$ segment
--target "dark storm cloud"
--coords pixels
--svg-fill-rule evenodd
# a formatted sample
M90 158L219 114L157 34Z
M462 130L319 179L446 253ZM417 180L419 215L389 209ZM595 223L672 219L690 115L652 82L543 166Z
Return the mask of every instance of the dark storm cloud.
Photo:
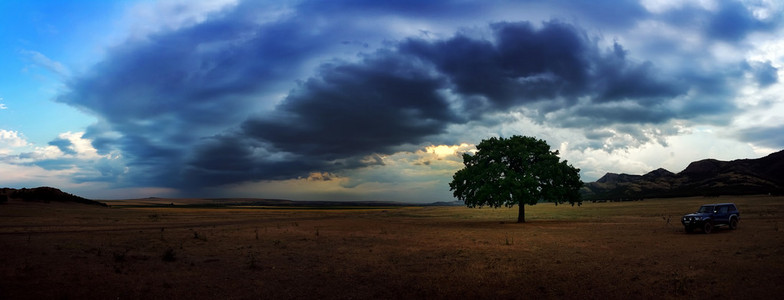
M182 181L176 184L183 186L216 185L241 182L253 179L287 179L304 175L315 166L308 166L306 162L299 160L276 161L269 152L260 151L261 147L256 141L234 134L225 134L208 138L197 146L195 148L184 169Z
M247 135L273 144L277 150L328 159L334 159L349 156L370 154L376 152L388 153L392 148L408 143L420 143L422 137L442 133L446 125L459 121L449 109L448 102L437 92L443 85L441 78L432 76L427 69L421 68L416 60L383 51L377 55L369 57L358 63L329 65L322 66L317 77L313 77L292 91L284 102L279 106L274 114L248 120L241 126Z
M627 51L617 43L609 51L603 51L583 32L572 25L551 20L539 28L527 22L493 24L494 42L474 39L460 34L444 41L409 40L400 45L401 52L412 54L432 63L449 79L455 92L460 93L466 100L466 110L503 110L522 105L529 105L545 112L559 110L573 105L581 97L589 97L596 103L602 103L632 100L640 106L634 115L610 114L602 117L612 122L662 122L674 117L665 111L647 110L652 106L686 92L688 87L679 82L677 78L660 78L650 62L638 63L627 60ZM472 97L478 97L486 101L471 101Z
M739 2L733 1L720 1L721 7L717 14L713 15L707 29L708 33L713 37L719 39L733 42L743 39L749 32L769 28L767 24L759 21L748 8Z
M328 24L315 29L311 19L294 16L259 24L256 14L264 12L252 3L242 3L235 9L214 14L203 22L177 30L160 32L140 39L132 39L111 49L105 60L68 82L69 92L58 97L58 101L78 107L97 116L100 122L88 128L85 137L93 140L93 145L101 155L120 150L129 166L135 166L140 178L166 185L182 176L182 160L189 155L192 146L201 142L202 137L214 134L237 124L257 109L271 106L277 99L264 93L283 89L293 81L313 57L326 50L341 46L334 36L326 33L339 32L339 24ZM61 148L62 141L54 141L55 145Z
M70 154L73 155L77 153L73 148L73 144L70 140L61 138L56 138L58 139L53 140L48 143L49 145L57 147L59 150L66 154Z
M496 41L479 40L467 37L460 34L447 40L433 42L419 39L408 40L400 46L402 52L412 54L432 63L452 81L455 91L466 96L479 96L487 98L495 109L505 109L515 105L559 97L574 95L585 88L590 56L586 58L587 39L569 25L555 22L548 23L540 30L535 29L532 24L525 22L520 23L499 23L491 25Z
M598 102L608 102L633 99L642 104L648 105L655 104L662 100L671 98L684 93L688 87L678 81L678 77L660 78L659 73L651 62L635 63L627 59L627 51L619 43L614 43L612 50L597 61L594 76L594 84L592 88L599 92L595 99Z
M763 127L755 127L741 130L737 133L740 140L775 149L780 149L784 148L784 125L779 126Z
M240 126L241 130L229 136L214 137L210 143L200 146L189 162L189 174L201 174L217 180L231 178L228 182L255 179L276 179L306 175L315 171L337 171L381 163L368 158L376 154L391 154L406 145L417 145L434 136L445 132L447 126L469 121L459 116L474 115L471 111L501 111L513 107L530 104L545 106L554 103L552 110L564 109L569 102L555 102L550 99L600 95L602 101L619 101L631 98L664 97L676 92L645 73L650 67L625 61L625 55L618 44L611 54L605 55L580 31L573 26L558 22L548 22L539 29L528 23L493 23L494 41L475 39L460 34L444 41L405 40L394 48L380 50L356 62L336 62L322 65L315 75L291 91L288 96L273 112L250 118ZM666 111L659 110L653 113L644 107L640 107L631 114L629 110L607 114L598 111L584 122L602 118L609 122L660 122L667 119ZM288 153L291 157L273 161L253 153L258 150L273 153ZM457 103L448 102L441 91L448 89L458 95ZM486 107L471 106L473 97L482 97ZM618 85L631 86L628 90L621 90ZM647 119L633 118L638 115L647 115Z
M766 87L778 82L778 68L774 67L770 62L757 62L755 63L751 63L748 67L753 75L758 84L762 87Z
M415 17L430 18L442 16L447 17L452 17L470 14L477 14L487 10L488 5L481 5L481 3L475 2L456 0L430 1L408 0L383 0L377 1L355 0L345 0L343 1L303 1L298 7L301 12L309 14L322 15L331 15L338 14L350 16L358 15L383 15L398 14L410 17Z
M264 11L250 3L240 3L236 8L212 14L202 23L129 41L110 50L103 61L68 83L70 91L57 99L94 114L100 120L84 133L101 155L118 151L130 171L126 174L114 165L104 165L101 174L126 180L126 184L187 188L236 183L252 180L274 180L306 177L311 172L332 172L383 164L379 156L417 147L436 139L441 140L451 125L496 122L487 118L523 107L533 112L532 118L551 126L593 129L613 125L637 138L647 138L634 124L659 124L677 117L722 114L729 105L723 94L724 74L702 74L699 69L666 74L652 62L634 60L619 42L604 50L595 38L575 25L555 20L537 24L526 22L498 22L481 29L491 33L487 37L462 31L448 38L407 38L370 45L364 40L374 31L351 22L362 12L364 21L393 12L424 18L428 16L469 15L482 9L471 3L448 7L430 2L409 4L393 1L332 1L316 4L305 1L292 12L262 23L255 16ZM354 45L366 52L348 57L337 48ZM716 91L706 97L684 98L688 91ZM637 5L624 2L633 16L646 15ZM592 131L586 137L600 140L604 135ZM68 150L66 142L57 140L52 145ZM769 70L758 68L764 83ZM686 103L671 104L682 97Z
M247 179L274 179L295 178L316 171L332 171L381 164L375 153L393 153L399 146L422 143L424 137L443 133L447 125L460 121L452 112L447 101L438 92L444 81L421 67L416 60L387 51L381 51L356 63L327 64L319 68L318 75L302 83L272 113L248 119L240 126L241 132L232 135L213 137L210 142L199 147L189 165L189 170L211 177ZM260 150L264 152L287 153L289 157L278 160L254 154Z
M445 40L407 39L393 48L380 50L355 62L334 62L320 66L315 76L299 84L273 112L250 118L240 126L241 130L228 136L214 137L211 142L200 146L189 162L189 174L209 178L213 182L232 182L255 179L279 179L306 176L309 172L320 171L332 172L382 163L368 158L376 154L391 154L406 145L416 145L445 132L448 125L481 119L483 112L500 112L510 108L529 105L554 111L564 110L574 105L578 97L589 97L605 106L584 106L575 110L582 117L557 121L563 126L578 127L597 123L659 123L671 119L674 114L654 101L681 94L686 89L678 84L669 84L652 74L653 67L648 63L639 64L626 60L626 52L618 43L610 51L602 51L582 32L573 26L558 22L548 22L537 28L526 22L514 23L496 23L489 27L495 34L493 41L473 38L460 34ZM274 160L257 155L257 151L268 153L287 153L290 157ZM627 125L625 131L637 137L646 138L639 130ZM443 90L450 90L458 100L446 100Z
M329 172L383 164L380 158L376 155L371 155L364 157L351 157L332 160L326 160L317 156L306 156L295 154L283 154L266 151L271 146L260 143L257 139L235 133L220 135L208 138L195 148L184 169L182 178L170 184L181 187L211 186L243 182L250 180L282 180L296 178L305 178L317 170L321 172Z
M582 106L577 108L575 118L571 124L564 122L564 125L570 127L581 127L587 124L602 125L617 123L629 123L633 124L644 123L658 124L671 119L673 116L671 111L663 107L651 106L643 106L636 103L623 103L625 104L596 106Z
M690 27L695 27L703 31L706 37L712 40L717 40L725 42L737 42L742 40L751 33L756 32L766 32L776 28L776 26L783 20L779 17L772 16L767 20L758 19L750 9L739 1L731 1L717 1L715 11L685 3L678 9L672 10L663 14L662 18L667 22L676 26L689 28Z
M298 64L328 43L333 43L322 36L314 36L303 30L308 24L297 19L267 24L262 27L248 20L236 19L234 15L221 17L178 31L156 34L139 41L131 41L114 49L109 58L69 85L73 92L60 97L60 101L82 107L108 117L114 124L152 118L163 118L174 112L177 118L186 122L215 123L225 123L225 118L211 118L215 114L226 117L236 114L244 104L242 96L267 88L298 72Z
M634 26L637 21L650 15L645 8L640 5L639 1L629 0L608 0L580 1L562 0L554 1L544 0L543 3L555 2L560 7L564 10L568 10L573 14L589 20L595 23L603 24L607 26L624 28Z

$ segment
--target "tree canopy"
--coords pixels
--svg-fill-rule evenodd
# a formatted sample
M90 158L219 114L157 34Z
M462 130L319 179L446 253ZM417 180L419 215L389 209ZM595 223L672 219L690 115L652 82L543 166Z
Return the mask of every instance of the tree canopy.
M492 138L481 141L476 147L478 151L472 155L467 153L463 154L464 168L456 172L449 186L455 197L464 202L469 207L485 206L498 207L504 206L509 207L519 205L518 222L525 222L524 204L533 205L541 201L560 203L568 202L573 205L581 202L580 189L584 184L580 179L579 170L568 164L566 160L560 161L558 150L550 151L550 147L545 141L531 137L515 135L509 138Z

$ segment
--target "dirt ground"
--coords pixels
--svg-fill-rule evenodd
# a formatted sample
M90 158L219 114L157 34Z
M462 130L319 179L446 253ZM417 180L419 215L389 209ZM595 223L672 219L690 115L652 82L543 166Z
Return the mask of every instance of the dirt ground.
M735 197L664 199L616 203L586 203L580 207L542 204L526 207L527 223L515 224L517 209L471 209L463 207L394 207L363 209L325 209L136 207L117 205L109 209L77 204L11 202L0 206L0 299L403 299L446 298L537 299L676 298L779 299L784 292L784 197ZM710 234L685 234L678 218L683 214L695 211L702 203L735 202L742 213L738 230L716 230Z

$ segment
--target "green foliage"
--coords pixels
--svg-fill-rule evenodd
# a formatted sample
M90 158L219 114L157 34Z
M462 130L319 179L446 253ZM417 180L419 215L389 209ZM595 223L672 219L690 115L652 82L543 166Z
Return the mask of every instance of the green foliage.
M558 157L559 151L550 151L550 147L544 140L522 136L513 136L509 138L490 138L479 143L475 154L463 154L464 168L455 173L449 187L456 198L464 202L469 207L486 206L495 207L520 205L519 222L524 222L524 204L533 205L540 201L560 203L568 202L573 205L582 201L579 191L583 184L579 176L579 169L573 167Z

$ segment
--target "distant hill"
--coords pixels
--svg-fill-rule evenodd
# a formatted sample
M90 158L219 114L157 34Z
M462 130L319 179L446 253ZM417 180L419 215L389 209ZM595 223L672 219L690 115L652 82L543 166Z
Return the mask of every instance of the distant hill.
M30 189L26 188L20 189L4 188L0 189L0 203L9 201L10 200L18 200L28 202L65 202L86 204L103 206L107 206L106 204L96 201L87 199L71 194L63 192L58 189L50 187L39 187Z
M758 159L744 159L729 161L721 161L713 159L706 159L690 163L687 168L677 174L661 168L650 172L644 175L635 175L608 173L595 182L586 183L581 192L585 200L610 200L673 197L763 194L784 194L784 150L783 150Z

